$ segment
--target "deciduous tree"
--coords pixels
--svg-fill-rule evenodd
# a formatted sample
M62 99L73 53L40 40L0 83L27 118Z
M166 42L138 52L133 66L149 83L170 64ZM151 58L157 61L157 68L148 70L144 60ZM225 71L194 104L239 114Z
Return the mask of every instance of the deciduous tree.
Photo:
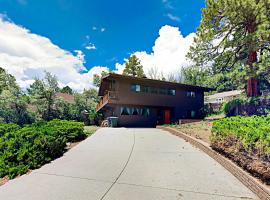
M110 73L106 71L102 71L100 75L98 74L94 74L93 77L93 82L94 86L99 87L101 83L101 79Z
M43 79L36 79L33 84L32 83L28 89L28 93L31 95L32 99L32 103L34 103L37 107L40 115L41 115L44 120L50 120L54 118L55 116L55 111L53 107L55 99L55 93L60 91L59 90L57 79L57 77L48 72L45 72L45 78Z

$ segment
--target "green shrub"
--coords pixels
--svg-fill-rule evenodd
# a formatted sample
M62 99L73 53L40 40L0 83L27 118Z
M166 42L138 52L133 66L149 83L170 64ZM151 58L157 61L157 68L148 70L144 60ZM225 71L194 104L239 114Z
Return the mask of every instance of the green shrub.
M57 136L65 137L68 142L73 142L84 139L86 136L86 134L84 132L84 124L80 122L71 121L63 120L59 120L55 119L57 120L53 120L47 123L46 128L46 129L51 131L51 132Z
M0 137L6 133L12 131L13 131L17 130L21 127L15 124L0 124Z
M226 102L223 104L221 109L227 117L233 116L234 115L238 113L235 113L238 106L242 104L243 103L242 99L236 98L231 100L227 102Z
M84 128L83 123L71 121L62 120L53 120L49 122L42 122L36 123L32 125L28 125L22 128L14 127L0 137L0 178L7 175L11 178L15 177L16 175L25 173L30 169L38 168L44 164L62 155L65 150L66 142L72 142L77 141L86 137L86 135L84 132Z
M211 141L212 143L216 141L223 140L230 136L235 136L244 146L246 150L250 151L255 149L259 149L266 154L270 154L270 117L258 116L244 117L236 116L238 117L233 117L221 119L216 121L214 121L212 129Z

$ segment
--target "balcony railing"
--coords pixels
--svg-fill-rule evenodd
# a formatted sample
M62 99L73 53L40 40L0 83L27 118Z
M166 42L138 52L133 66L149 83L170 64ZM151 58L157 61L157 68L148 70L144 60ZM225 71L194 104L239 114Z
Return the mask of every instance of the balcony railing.
M107 92L100 100L96 107L96 111L100 110L100 109L108 103L110 99L117 99L117 93L114 91L107 91Z

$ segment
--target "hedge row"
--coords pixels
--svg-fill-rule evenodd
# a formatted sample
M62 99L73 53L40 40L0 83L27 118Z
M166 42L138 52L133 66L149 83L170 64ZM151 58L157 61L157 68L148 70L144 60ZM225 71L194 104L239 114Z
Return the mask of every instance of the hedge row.
M20 127L20 126L16 124L0 124L0 137L6 133L11 131L15 131L21 128Z
M235 137L239 141L240 141L244 148L248 151L260 150L260 152L266 154L270 154L270 116L265 117L261 116L244 117L236 116L238 117L233 117L221 119L214 122L212 129L212 134L210 138L212 143L216 141L221 141L231 136Z
M20 128L13 124L1 124L0 127L0 177L9 176L10 179L20 174L26 173L29 169L33 169L38 168L44 164L60 156L64 153L67 142L74 142L82 139L86 137L86 134L84 132L84 127L83 123L71 121L61 120L53 120L49 122L41 122L30 125Z

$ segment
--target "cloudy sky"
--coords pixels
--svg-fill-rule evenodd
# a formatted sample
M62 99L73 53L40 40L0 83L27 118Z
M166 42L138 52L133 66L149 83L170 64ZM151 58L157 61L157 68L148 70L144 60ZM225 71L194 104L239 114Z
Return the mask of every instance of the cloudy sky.
M117 0L113 1L103 0L0 0L0 67L7 69L9 73L15 75L20 86L25 88L32 83L35 77L42 78L45 70L57 75L61 86L68 85L79 91L83 88L88 88L92 86L92 75L108 69L121 73L124 61L132 54L136 54L140 59L146 73L153 67L164 74L176 73L180 71L181 67L188 64L185 56L192 42L196 28L199 24L201 17L201 9L204 5L204 0L128 0Z

